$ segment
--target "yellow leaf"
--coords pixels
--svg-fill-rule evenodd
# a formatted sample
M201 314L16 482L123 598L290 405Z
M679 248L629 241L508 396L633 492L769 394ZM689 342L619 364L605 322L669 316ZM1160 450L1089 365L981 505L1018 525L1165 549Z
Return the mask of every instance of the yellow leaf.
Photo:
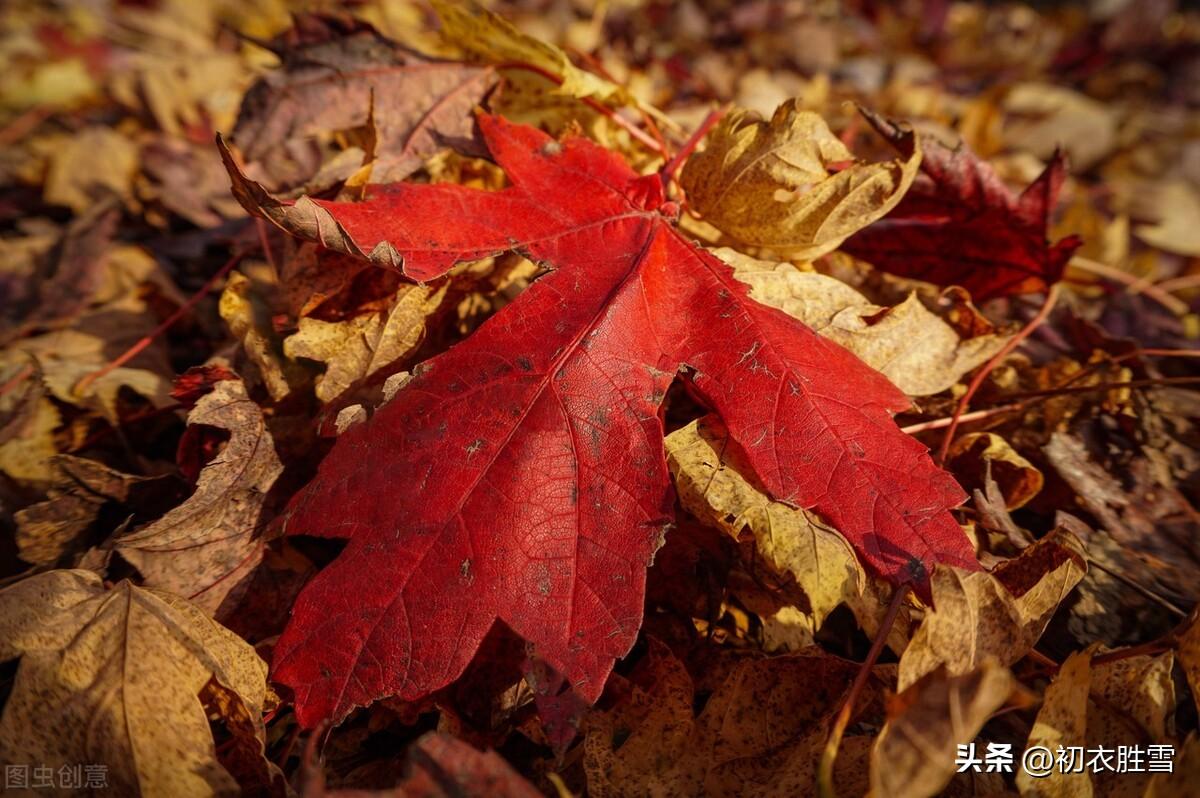
M862 578L861 569L847 542L815 514L771 500L761 488L742 475L753 472L734 463L733 452L726 447L727 433L716 418L710 417L671 433L665 441L668 460L683 507L703 522L722 530L735 539L746 529L750 531L764 560L779 573L791 573L809 599L814 626L818 627L833 609L856 594Z
M853 155L831 131L819 114L800 110L795 100L780 105L768 123L752 112L736 111L726 116L710 136L706 148L689 159L680 178L690 203L707 221L741 244L769 249L793 259L813 259L836 248L853 233L882 217L898 204L915 177L922 157L915 136L907 136L907 157L883 163L855 163L836 172L830 166L853 160Z
M955 774L956 745L972 742L994 712L1007 702L1017 685L1007 669L997 664L995 660L986 660L979 668L959 676L948 676L943 670L928 674L889 702L888 720L874 743L871 758L871 796L879 798L922 798L939 794Z
M245 586L245 581L262 559L261 519L268 492L283 469L259 406L249 399L242 381L222 380L198 402L188 416L189 425L200 424L227 430L231 435L220 455L202 469L194 493L183 503L154 522L117 539L115 549L142 574L147 585L190 597L202 609L214 615L227 599L237 600Z
M475 2L449 2L445 0L433 0L433 6L442 24L443 35L452 42L478 58L494 64L519 63L528 64L563 79L557 91L577 98L592 97L598 100L623 99L620 87L598 76L575 67L565 53L555 46L522 33L507 21Z
M1059 747L1087 747L1086 725L1093 648L1073 654L1064 662L1057 675L1045 692L1042 705L1026 745L1026 751L1035 746L1046 747L1052 758ZM1040 798L1091 798L1093 791L1091 777L1085 768L1078 772L1066 772L1055 764L1043 778L1034 777L1023 768L1017 770L1016 781L1022 797L1033 796Z
M914 293L891 309L874 305L853 288L833 278L813 272L801 271L791 264L759 260L724 247L713 252L733 267L737 278L751 287L751 297L759 302L777 308L800 320L818 333L848 349L910 396L933 395L951 387L967 372L989 359L1006 343L1007 336L989 334L963 340L949 324L927 309Z
M115 795L207 796L237 793L237 782L218 762L208 718L198 697L212 679L232 693L243 711L253 718L261 742L261 717L266 696L266 667L253 648L183 599L123 582L106 591L99 576L90 572L57 570L33 576L0 591L0 660L21 659L12 692L0 721L0 748L8 762L34 762L54 769L86 762L107 766L107 787Z

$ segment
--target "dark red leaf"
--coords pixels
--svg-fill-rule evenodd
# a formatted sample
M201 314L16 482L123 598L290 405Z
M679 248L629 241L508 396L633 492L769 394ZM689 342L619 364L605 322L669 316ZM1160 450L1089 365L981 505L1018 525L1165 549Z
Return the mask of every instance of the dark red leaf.
M557 141L534 129L484 115L479 121L490 151L509 176L512 187L493 193L454 185L399 184L373 187L361 204L315 201L280 202L237 173L231 155L225 155L242 204L295 234L429 281L459 262L514 248L552 269L468 339L424 364L389 404L342 436L289 509L289 533L349 538L347 548L304 591L275 652L275 678L293 688L299 720L307 726L385 696L419 697L457 678L497 618L508 623L589 702L598 697L615 659L629 652L641 622L646 569L671 520L673 493L663 451L661 407L667 388L681 369L725 425L759 480L776 499L820 512L851 540L868 564L891 580L925 586L934 562L978 568L966 537L948 511L964 498L953 479L934 465L922 444L899 431L890 417L910 402L881 375L791 317L755 302L725 264L685 239L674 227L677 207L666 200L658 175L640 177L617 156L578 136Z
M1019 195L1010 190L989 166L964 146L952 150L931 136L920 136L923 156L919 174L908 193L890 214L851 237L841 249L885 271L942 285L963 285L977 300L1022 293L1042 292L1061 278L1067 262L1081 242L1073 235L1051 245L1046 238L1048 220L1066 173L1064 158L1057 153L1039 177ZM864 110L865 117L889 142L899 142L904 133L896 124Z

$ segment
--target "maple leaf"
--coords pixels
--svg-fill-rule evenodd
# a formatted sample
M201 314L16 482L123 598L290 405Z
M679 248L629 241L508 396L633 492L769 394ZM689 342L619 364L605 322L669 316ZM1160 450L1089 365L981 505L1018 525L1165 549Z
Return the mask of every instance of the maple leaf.
M460 147L473 136L474 121L471 112L496 82L493 69L454 62L430 60L387 39L365 22L331 15L299 14L294 27L270 45L282 61L281 69L268 74L246 93L233 136L251 160L264 161L271 175L294 182L308 176L295 174L295 166L272 157L290 140L365 125L370 110L377 136L375 178L400 180L441 148L456 142Z
M217 717L244 716L262 768L273 767L262 758L263 734L261 716L268 697L266 666L252 647L185 600L167 593L141 588L124 579L108 591L97 574L81 570L54 570L27 578L0 591L0 662L20 657L16 680L0 721L0 757L7 763L38 762L57 769L82 762L106 765L108 786L120 795L210 796L237 792L237 782L218 762L209 722L200 702L209 685L220 689L221 699L213 702Z
M289 509L288 532L351 539L341 556L306 588L276 649L275 677L294 689L299 718L306 726L390 694L419 697L457 678L496 619L509 624L588 701L597 698L615 659L630 650L640 624L646 569L671 519L672 495L659 414L668 386L680 369L723 423L771 498L820 513L849 539L869 565L895 582L913 582L924 592L934 562L977 568L970 544L948 511L964 497L953 479L934 465L922 445L896 428L890 416L910 403L887 379L781 311L758 304L726 264L684 238L672 225L678 213L658 175L638 176L619 157L576 135L560 142L534 129L481 115L484 140L513 185L495 193L446 184L373 186L365 202L279 201L239 174L227 148L223 151L242 205L297 235L429 281L458 263L514 249L552 268L467 340L422 365L395 398L370 419L345 432Z
M841 249L887 272L943 285L959 285L969 290L976 300L1014 294L1041 292L1060 279L1067 263L1082 241L1071 235L1051 245L1046 236L1048 220L1066 174L1065 160L1057 151L1039 177L1018 195L1011 191L988 165L964 146L952 150L931 136L919 137L924 154L918 177L893 212L852 236ZM882 117L864 110L864 117L900 152L912 134Z

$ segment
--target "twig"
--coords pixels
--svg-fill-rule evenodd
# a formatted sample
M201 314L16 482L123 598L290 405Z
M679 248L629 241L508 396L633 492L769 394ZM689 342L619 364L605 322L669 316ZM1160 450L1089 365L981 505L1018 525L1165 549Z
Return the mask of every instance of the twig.
M665 164L660 173L664 186L670 183L674 178L675 174L707 134L725 115L729 109L729 105L710 111L702 122L687 140L678 152Z
M92 383L128 362L149 346L156 338L163 334L198 303L226 274L244 258L246 253L242 252L234 255L215 273L181 306L149 334L140 339L119 356L101 368L86 375L74 386L75 395L83 395Z
M823 751L818 772L818 792L821 798L836 798L833 782L833 770L841 740L848 725L859 696L864 688L874 666L880 655L905 599L911 588L910 584L906 583L898 587L895 591L866 658L860 667L852 686L838 712L829 738Z
M1139 278L1120 269L1076 254L1070 261L1070 266L1125 285L1127 292L1134 295L1143 294L1157 302L1177 316L1186 316L1191 312L1188 304L1164 290L1161 285L1156 285L1145 278Z
M1049 290L1042 306L1034 317L1015 335L978 371L957 405L951 422L944 437L939 453L938 462L944 465L960 419L974 395L991 372L1029 336L1049 315L1058 300L1059 286L1054 284Z

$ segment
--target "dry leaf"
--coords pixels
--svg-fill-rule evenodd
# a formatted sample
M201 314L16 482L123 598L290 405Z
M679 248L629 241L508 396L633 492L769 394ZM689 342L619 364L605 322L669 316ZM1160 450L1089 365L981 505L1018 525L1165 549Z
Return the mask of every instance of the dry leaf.
M940 794L954 775L957 745L973 741L989 717L1009 700L1017 686L1009 671L992 660L985 660L978 668L958 676L949 676L942 670L927 674L889 702L887 722L874 743L871 755L871 795L880 798L923 798Z
M619 86L598 76L575 67L563 51L553 45L522 33L510 23L475 2L455 3L433 0L432 4L442 24L442 33L449 41L472 55L494 64L525 63L563 79L558 91L576 98L592 97L598 100L622 100L625 94Z
M1064 662L1050 686L1046 689L1042 705L1025 747L1044 746L1053 753L1060 747L1087 747L1086 722L1089 690L1091 681L1091 660L1094 648L1073 654ZM1067 772L1055 767L1043 778L1034 777L1022 768L1017 772L1016 781L1023 798L1091 798L1093 791L1090 775L1084 769L1079 772Z
M299 318L298 331L283 341L283 352L290 359L304 358L326 363L325 373L316 381L316 394L321 401L327 403L335 399L353 384L412 354L424 339L428 317L439 308L446 293L446 283L436 288L427 286L404 284L391 299L386 309L338 321L327 321L310 317Z
M955 440L950 452L949 466L962 485L969 490L983 490L988 474L999 487L1007 510L1015 510L1025 505L1042 490L1044 479L1042 473L1025 458L1014 450L1005 439L994 433L970 433Z
M108 789L115 795L209 796L238 794L238 785L217 760L209 722L198 696L213 679L259 724L266 695L266 666L249 645L212 621L190 603L169 594L139 588L124 580L107 592L98 575L85 571L53 571L28 578L0 591L0 660L21 659L14 686L0 722L0 748L6 762L37 763L55 769L85 762L106 765Z
M944 664L950 676L967 673L992 656L1006 666L1021 658L1040 637L1052 613L1086 572L1086 561L1080 542L1072 535L1061 528L1024 551L1018 558L1004 563L992 572L966 572L950 567L937 567L932 578L933 604L899 661L899 689L903 690Z
M775 307L804 322L816 332L844 346L910 396L934 395L954 385L964 374L985 362L1004 346L1008 336L989 334L962 340L954 328L927 309L913 293L893 308L878 307L845 283L819 273L798 270L793 264L763 261L724 247L713 253L734 267L737 278L751 287L751 296L761 303Z
M54 149L44 187L44 198L47 203L67 206L79 214L85 213L96 203L115 196L128 202L132 194L134 177L138 169L138 147L131 138L107 127L89 127L67 139Z
M683 507L703 522L724 531L736 540L745 529L749 530L763 559L778 573L792 573L809 600L813 625L819 627L827 615L840 604L857 594L862 576L861 567L846 541L814 513L771 500L759 485L743 476L753 472L738 464L720 420L711 416L671 433L665 440L668 461Z
M205 425L229 431L230 437L223 450L201 472L194 494L159 520L115 540L115 550L140 571L147 585L190 597L197 606L214 615L225 604L235 604L247 579L261 561L264 545L260 537L268 492L283 469L260 408L248 398L242 381L222 380L200 399L188 417L188 425Z
M830 130L819 114L801 110L794 101L780 105L769 122L745 110L728 114L710 136L706 149L689 159L680 178L690 203L707 221L742 244L769 249L793 259L813 259L836 248L847 237L885 215L900 201L917 173L921 156L914 135L906 137L908 148L901 160L872 164L854 163L838 172L830 167L854 160L854 156Z

